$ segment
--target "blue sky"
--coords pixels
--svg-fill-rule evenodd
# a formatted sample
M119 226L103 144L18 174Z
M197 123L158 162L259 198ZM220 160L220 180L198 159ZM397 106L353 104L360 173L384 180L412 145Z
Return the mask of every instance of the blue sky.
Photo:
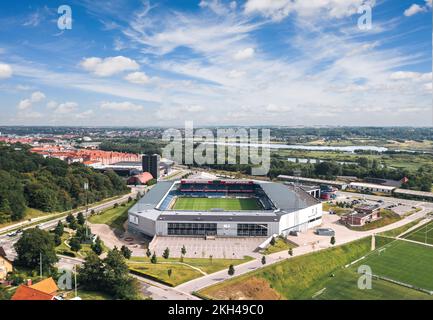
M2 1L0 5L0 125L10 125L175 126L191 120L197 125L397 125L432 126L432 23L431 0L255 0L233 1L203 0L159 1L120 0L110 1ZM60 30L57 25L59 5L68 4L72 11L72 30ZM358 7L368 4L372 9L372 27L366 31L358 28Z

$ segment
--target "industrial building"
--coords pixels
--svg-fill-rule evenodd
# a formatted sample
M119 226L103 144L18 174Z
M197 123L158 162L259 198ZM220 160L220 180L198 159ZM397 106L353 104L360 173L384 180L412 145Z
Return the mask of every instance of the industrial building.
M212 181L204 180L196 181L182 180L180 181L161 181L150 190L128 213L129 231L143 234L147 236L207 236L230 237L267 237L277 234L287 235L292 231L302 232L322 224L322 206L320 201L298 187L277 183L240 180ZM220 208L209 208L205 210L197 210L191 209L185 210L173 209L178 198L185 198L192 201L199 199L255 199L260 206L255 209L248 209L224 210Z

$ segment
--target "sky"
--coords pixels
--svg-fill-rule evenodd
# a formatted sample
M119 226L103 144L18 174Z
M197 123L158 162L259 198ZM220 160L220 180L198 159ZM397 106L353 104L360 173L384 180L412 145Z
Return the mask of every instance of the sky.
M119 0L106 1L84 0L41 1L37 0L0 1L0 125L101 126L182 126L185 121L193 121L195 126L250 125L313 126L317 125L354 126L432 126L432 0L192 0L173 1ZM62 4L70 7L70 19L66 11L57 11ZM371 25L366 24L370 7Z

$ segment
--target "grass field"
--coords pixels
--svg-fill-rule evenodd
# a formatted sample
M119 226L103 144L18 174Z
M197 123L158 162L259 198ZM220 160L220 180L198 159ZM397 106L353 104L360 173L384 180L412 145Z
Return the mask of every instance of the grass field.
M144 275L148 275L156 278L170 285L175 286L193 279L203 276L203 273L211 274L220 270L227 269L231 264L236 265L250 261L252 257L246 257L243 259L213 259L211 260L207 258L184 258L182 264L178 258L170 258L168 259L158 258L158 263L154 264L150 263L150 259L146 257L133 257L127 261L129 268ZM168 269L172 270L171 276L168 275Z
M403 237L406 239L416 241L422 243L432 244L433 246L433 220L425 225L422 226L412 231Z
M369 255L359 263L370 266L373 274L401 282L421 288L433 291L433 247L423 245L401 240L395 240Z
M422 218L416 220L406 224L400 227L390 230L380 233L379 235L390 237L396 237L405 232L419 223L422 219Z
M124 206L120 205L116 208L112 208L104 211L98 214L90 216L88 219L89 222L95 224L107 224L110 228L119 230L124 232L124 226L123 228L124 223L127 219L128 211L137 201L132 201Z
M263 249L263 254L266 255L274 253L283 251L287 251L291 248L293 248L297 247L297 245L284 239L282 239L278 237L275 241L275 244L273 245L269 245L264 251Z
M355 300L429 300L433 299L433 296L395 284L384 280L374 279L372 281L372 288L367 290L360 290L357 285L360 274L356 273L356 269L348 268L350 269L343 269L335 273L335 277L329 278L328 281L323 284L323 288L319 290L317 294L313 299L316 300L346 300L350 299Z
M212 209L220 209L229 211L231 210L235 211L248 210L259 210L263 208L258 201L254 198L198 198L184 197L180 197L176 199L176 200L172 208L174 210L180 210L203 211L208 211Z

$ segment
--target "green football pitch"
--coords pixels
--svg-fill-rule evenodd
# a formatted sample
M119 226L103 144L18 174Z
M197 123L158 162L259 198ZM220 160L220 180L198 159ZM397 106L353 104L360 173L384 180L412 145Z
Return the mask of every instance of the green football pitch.
M176 199L174 204L172 208L174 210L180 210L203 211L209 211L212 209L220 209L228 211L233 210L233 211L250 210L261 210L262 207L256 198L202 198L184 197L180 197Z
M366 265L370 267L374 275L381 276L420 288L433 291L433 247L401 240L396 240L378 249L369 255L357 265Z
M430 222L416 229L404 236L405 239L416 241L422 243L432 244L433 246L433 221Z

